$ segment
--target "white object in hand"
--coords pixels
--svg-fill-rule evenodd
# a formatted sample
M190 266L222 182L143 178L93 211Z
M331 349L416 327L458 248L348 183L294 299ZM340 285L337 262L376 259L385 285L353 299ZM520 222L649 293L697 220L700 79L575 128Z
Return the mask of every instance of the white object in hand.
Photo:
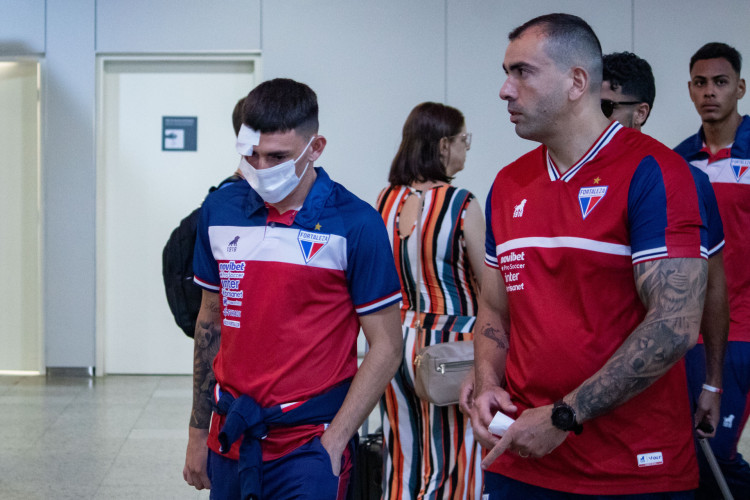
M498 436L502 436L505 432L515 420L501 412L498 411L489 425L488 430L493 434Z

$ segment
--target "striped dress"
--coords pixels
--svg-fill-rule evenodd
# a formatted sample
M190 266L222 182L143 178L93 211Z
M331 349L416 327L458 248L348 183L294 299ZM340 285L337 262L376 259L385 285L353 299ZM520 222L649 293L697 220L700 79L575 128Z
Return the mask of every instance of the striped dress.
M404 359L381 400L385 444L383 480L383 498L388 500L403 499L480 499L481 475L479 446L474 442L469 419L462 414L457 405L438 407L421 400L415 395L413 382L414 372L413 361L417 351L422 347L436 343L472 339L477 307L477 292L465 247L463 223L468 204L474 197L469 191L442 184L423 193L424 205L422 216L422 267L421 290L416 291L416 240L412 233L401 235L399 229L399 217L407 197L421 194L411 188L403 186L390 186L381 192L377 205L387 227L402 285L402 318L404 341ZM420 301L425 335L419 339L415 328L417 296Z

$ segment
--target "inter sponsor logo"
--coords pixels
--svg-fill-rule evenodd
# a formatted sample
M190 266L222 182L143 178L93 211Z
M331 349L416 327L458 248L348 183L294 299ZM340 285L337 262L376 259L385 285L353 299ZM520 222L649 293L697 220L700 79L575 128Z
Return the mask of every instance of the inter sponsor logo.
M317 255L323 247L327 244L330 239L330 234L317 233L304 231L299 231L298 240L303 257L307 263Z
M598 186L594 187L582 187L579 191L578 197L582 215L584 219L588 216L603 198L607 192L608 186Z
M737 182L741 182L740 181L750 169L750 160L736 159L732 159L730 165L735 178Z
M240 280L226 279L221 279L221 285L222 289L233 290L237 290L239 287Z
M639 454L637 457L638 467L647 467L659 465L663 465L663 457L662 452L650 452L652 453Z

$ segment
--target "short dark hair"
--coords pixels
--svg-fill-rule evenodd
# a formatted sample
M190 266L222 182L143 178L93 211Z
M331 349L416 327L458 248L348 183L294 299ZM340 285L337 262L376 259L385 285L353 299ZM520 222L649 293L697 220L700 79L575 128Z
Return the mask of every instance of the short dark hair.
M233 110L232 117L232 121L234 130L236 135L238 135L242 124L242 118L243 104L245 100L245 97L238 100Z
M589 24L580 17L563 13L553 13L534 18L511 31L508 39L512 41L519 37L527 30L535 27L539 28L546 37L545 50L548 56L563 70L573 66L580 66L587 70L592 80L591 89L595 89L601 85L602 69L602 51L600 41Z
M460 133L465 121L462 113L457 109L443 104L432 102L425 102L416 106L409 114L403 127L402 140L398 150L392 162L388 180L391 185L409 185L414 182L437 181L451 182L452 178L446 173L446 167L440 159L440 140L445 137L452 137Z
M304 136L310 136L318 132L318 108L317 97L314 91L307 85L290 79L279 78L263 82L252 90L245 99L243 107L243 123L249 127L262 133L284 132L294 130Z
M647 61L630 52L620 52L604 55L603 60L603 81L609 82L612 90L622 89L622 93L635 97L638 101L647 103L649 107L649 115L654 106L655 94L655 80L651 67Z
M704 45L691 57L689 69L691 72L695 63L700 60L723 58L727 60L738 75L741 73L742 57L740 53L735 48L720 42L711 42Z

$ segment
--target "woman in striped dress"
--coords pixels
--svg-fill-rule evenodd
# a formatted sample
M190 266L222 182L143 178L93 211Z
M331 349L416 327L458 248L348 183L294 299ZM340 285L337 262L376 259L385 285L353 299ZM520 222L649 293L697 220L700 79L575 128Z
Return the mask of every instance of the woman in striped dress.
M414 392L414 356L421 347L438 343L472 339L477 306L478 280L484 257L484 222L481 209L471 192L449 185L455 174L463 169L472 136L466 130L463 115L456 108L426 101L410 112L403 129L402 141L391 167L388 187L381 192L377 205L389 232L402 285L402 319L404 339L404 360L381 401L385 443L383 481L383 499L480 499L481 477L479 446L474 441L469 420L459 410L457 405L438 407L420 399ZM422 334L418 336L416 326L416 300L421 300ZM421 234L416 236L416 218L423 199ZM417 270L417 237L421 238L421 269ZM416 290L417 272L421 273L420 290Z

